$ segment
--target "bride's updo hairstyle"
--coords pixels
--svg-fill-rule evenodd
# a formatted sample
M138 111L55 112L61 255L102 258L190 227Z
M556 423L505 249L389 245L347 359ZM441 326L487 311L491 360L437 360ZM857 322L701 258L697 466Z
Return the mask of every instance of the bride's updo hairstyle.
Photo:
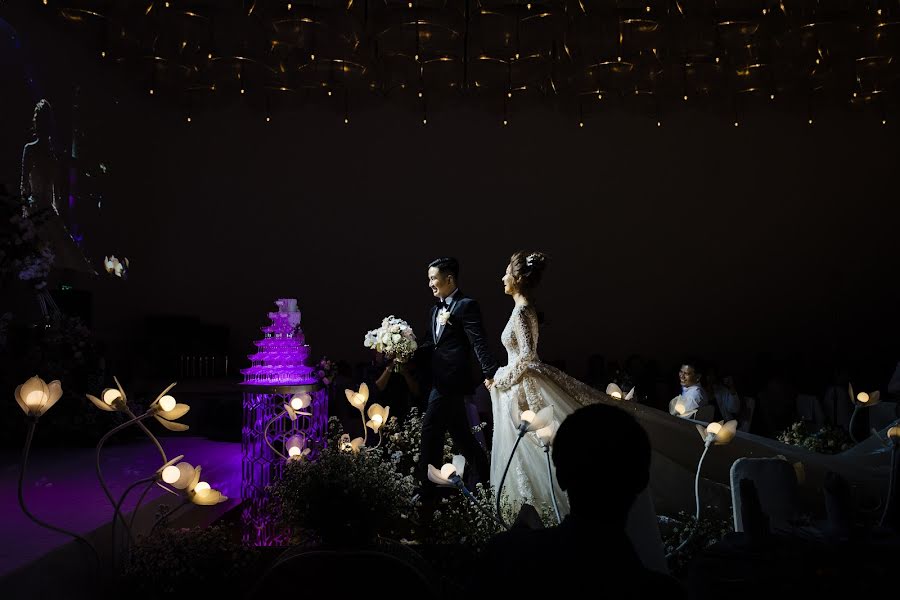
M511 273L514 277L518 278L521 291L525 293L530 293L539 285L547 260L544 254L540 252L530 252L518 251L510 258Z

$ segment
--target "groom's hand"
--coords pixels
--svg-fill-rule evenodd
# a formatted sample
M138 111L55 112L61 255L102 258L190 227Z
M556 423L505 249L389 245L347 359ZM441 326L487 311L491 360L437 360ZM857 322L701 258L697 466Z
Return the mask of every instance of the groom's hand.
M494 379L485 379L484 382L485 387L489 390L493 387L494 383Z

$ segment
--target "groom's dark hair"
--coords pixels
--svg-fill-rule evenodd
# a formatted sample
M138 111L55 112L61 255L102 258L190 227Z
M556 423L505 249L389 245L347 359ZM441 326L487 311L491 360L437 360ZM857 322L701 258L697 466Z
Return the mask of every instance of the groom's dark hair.
M436 267L441 273L453 275L454 280L459 280L459 263L456 258L448 257L443 257L433 260L428 266L428 268Z

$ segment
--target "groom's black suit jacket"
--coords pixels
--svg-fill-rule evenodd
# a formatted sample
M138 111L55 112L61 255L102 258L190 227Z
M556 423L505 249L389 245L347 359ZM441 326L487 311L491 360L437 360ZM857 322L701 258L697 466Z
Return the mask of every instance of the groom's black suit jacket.
M436 304L431 311L429 332L426 338L426 349L431 350L431 370L433 385L429 401L442 397L471 394L477 383L473 375L471 365L471 357L473 349L485 379L491 379L499 367L489 350L485 336L480 309L476 300L467 297L458 290L452 300L450 319L444 327L439 338L435 340L435 332L439 308Z

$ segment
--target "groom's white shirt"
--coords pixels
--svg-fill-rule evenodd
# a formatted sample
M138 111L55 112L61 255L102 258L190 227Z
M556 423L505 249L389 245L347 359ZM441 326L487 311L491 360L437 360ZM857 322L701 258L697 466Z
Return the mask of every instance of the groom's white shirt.
M440 320L436 318L435 321L435 344L439 338L442 332L444 326L440 322ZM459 288L457 288L446 298L442 301L448 306L448 310L452 310L452 306L454 297L457 293Z

